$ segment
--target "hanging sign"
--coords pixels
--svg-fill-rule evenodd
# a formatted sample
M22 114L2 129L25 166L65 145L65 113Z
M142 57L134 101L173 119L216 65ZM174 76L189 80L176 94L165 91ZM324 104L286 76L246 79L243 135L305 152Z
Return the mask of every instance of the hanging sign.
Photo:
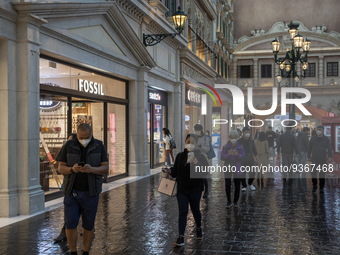
M162 105L166 105L167 103L167 95L166 93L162 91L149 89L148 92L148 102L150 103Z
M186 104L188 105L201 106L201 93L198 89L194 89L196 88L190 86L186 86L185 101Z

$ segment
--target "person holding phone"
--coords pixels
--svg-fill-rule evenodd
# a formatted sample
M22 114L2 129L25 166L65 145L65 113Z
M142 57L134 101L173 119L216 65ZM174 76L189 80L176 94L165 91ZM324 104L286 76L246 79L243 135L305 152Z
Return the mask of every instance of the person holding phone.
M93 238L94 224L98 206L99 196L102 190L103 176L107 174L108 168L108 160L106 150L102 142L93 138L92 132L92 128L89 124L83 123L78 126L76 138L67 142L61 150L59 158L59 172L64 175L63 185L62 186L64 194L64 212L66 227L66 235L71 255L77 254L77 226L81 215L82 218L83 236L83 255L89 254Z
M197 166L207 166L208 164L206 157L197 146L197 136L194 134L188 134L185 140L185 147L184 151L177 154L175 161L174 166L170 168L170 173L172 177L176 178L177 186L177 198L179 213L178 221L179 235L177 239L174 243L174 247L180 247L185 245L184 236L187 222L188 208L189 204L195 221L196 227L196 238L200 241L203 237L201 223L200 200L204 187L203 178L191 178L191 167L193 170Z

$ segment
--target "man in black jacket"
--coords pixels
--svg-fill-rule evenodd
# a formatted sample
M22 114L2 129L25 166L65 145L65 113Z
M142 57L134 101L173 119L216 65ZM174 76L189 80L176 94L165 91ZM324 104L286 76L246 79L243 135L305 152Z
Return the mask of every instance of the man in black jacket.
M287 127L285 133L280 136L279 141L277 147L277 151L278 155L277 156L277 160L280 160L280 153L282 153L282 166L284 167L284 171L282 173L282 177L284 182L285 182L287 177L290 177L290 171L292 171L291 167L293 163L293 160L294 152L297 153L295 137L291 132L292 128L291 127Z
M325 173L323 170L327 163L332 161L332 150L331 146L330 141L328 137L324 136L324 130L323 126L318 126L316 131L316 135L312 137L309 146L308 154L308 158L311 158L312 164L315 164L312 173L313 192L317 191L317 174L319 171L319 185L320 191L322 194L325 183ZM326 158L328 154L328 159Z
M302 132L299 133L296 139L296 142L297 148L299 152L298 159L299 157L299 164L305 165L307 160L307 155L309 147L309 138L308 140L309 128L307 127L303 127Z
M249 127L244 127L242 131L243 135L238 141L243 147L245 151L245 156L243 160L242 161L242 166L253 166L255 163L255 159L257 155L257 152L255 144L251 137L250 131L251 131ZM248 184L249 186L252 191L256 190L255 186L253 184L255 173L249 172ZM244 178L242 178L242 191L246 191L247 190L247 186L245 174L244 173Z
M66 225L66 235L71 255L77 253L77 227L80 216L82 216L83 238L83 255L89 254L93 237L94 225L99 199L99 195L102 191L103 175L107 174L108 168L108 160L106 150L102 142L93 138L91 125L83 123L78 126L77 131L77 136L74 140L69 140L62 148L58 156L59 164L58 171L64 175L63 185L64 199L64 214Z

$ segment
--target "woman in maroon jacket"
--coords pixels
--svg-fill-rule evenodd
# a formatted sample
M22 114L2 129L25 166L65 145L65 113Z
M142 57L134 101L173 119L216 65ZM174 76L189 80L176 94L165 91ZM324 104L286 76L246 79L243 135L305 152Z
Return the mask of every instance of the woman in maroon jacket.
M231 170L225 173L225 189L228 202L227 203L227 208L231 208L233 204L231 202L231 180L233 176L235 189L234 194L234 206L236 206L239 198L241 181L242 179L242 174L240 169L241 167L241 159L245 156L245 152L243 147L237 140L240 134L235 130L231 130L229 134L229 140L223 147L221 153L221 160L224 161L224 166L229 167L227 168Z

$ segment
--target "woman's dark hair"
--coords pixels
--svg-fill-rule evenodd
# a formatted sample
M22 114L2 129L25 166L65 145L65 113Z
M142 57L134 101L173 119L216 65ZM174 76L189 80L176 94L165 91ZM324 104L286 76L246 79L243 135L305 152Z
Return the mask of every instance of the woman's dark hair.
M260 132L259 135L259 140L261 141L265 141L266 139L266 133L264 132Z
M190 133L186 136L185 140L186 142L186 140L191 138L195 139L196 143L198 139L196 135L192 133Z
M170 135L170 133L169 129L165 128L162 129L165 135L168 136Z

